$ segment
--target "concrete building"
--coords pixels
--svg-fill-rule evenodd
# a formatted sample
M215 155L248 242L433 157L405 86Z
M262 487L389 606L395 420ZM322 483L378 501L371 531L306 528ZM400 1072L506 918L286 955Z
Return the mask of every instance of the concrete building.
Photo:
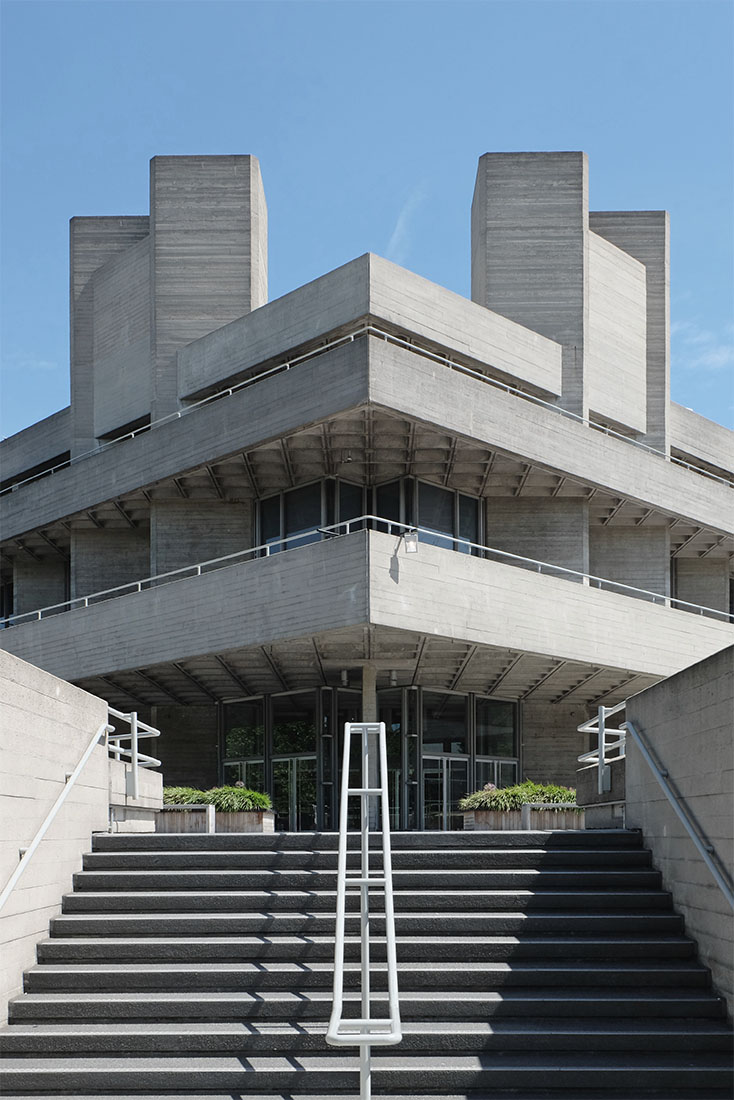
M158 744L167 784L237 781L272 792L281 829L331 828L336 819L339 736L344 720L379 717L388 723L394 827L452 828L459 796L489 782L504 786L519 777L574 783L577 755L588 747L575 728L601 703L610 706L732 643L734 434L669 400L669 228L664 211L589 212L587 157L574 153L485 154L479 163L472 213L471 302L375 255L366 254L273 302L267 302L267 215L258 161L247 156L153 158L149 216L73 218L70 226L71 405L2 443L3 648L125 709L136 707L165 732Z

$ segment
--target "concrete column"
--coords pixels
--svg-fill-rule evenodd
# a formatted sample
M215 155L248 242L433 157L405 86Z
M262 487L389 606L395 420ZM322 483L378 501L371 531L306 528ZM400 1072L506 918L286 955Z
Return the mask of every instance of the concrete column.
M252 501L197 501L180 499L155 501L151 503L150 571L152 575L163 573L246 549L254 544L252 513Z
M151 334L153 353L153 419L164 416L178 407L176 350L262 305L267 299L267 214L258 160L249 156L164 156L152 158L150 180L151 240Z
M373 663L365 663L362 667L362 722L377 722L378 718L377 697L376 685L377 679L377 666Z
M595 525L590 530L589 536L590 554L590 571L592 575L611 580L666 596L670 596L670 537L668 527L636 527Z
M670 400L669 279L669 217L666 211L635 211L631 212L590 212L589 223L591 229L644 264L646 271L647 353L646 359L647 425L643 440L649 445L668 453L669 449L668 413Z
M17 558L13 565L13 593L14 613L18 614L62 603L68 599L68 590L69 570L68 563L59 557L39 560L24 556Z
M103 528L87 529L73 526L71 534L71 598L109 589L150 576L150 541L148 528L132 529Z
M472 207L472 300L562 344L562 407L586 417L588 410L584 373L584 350L588 314L588 163L583 152L555 153L491 153L480 158Z
M729 590L730 578L729 563L727 559L704 558L674 558L675 596L681 600L722 611L729 612Z
M95 403L94 308L94 273L112 258L143 239L149 232L149 220L147 216L129 217L74 217L70 223L70 361L71 407L71 457L93 449L97 443L94 424Z
M583 573L588 572L589 564L588 529L588 504L581 498L500 497L487 499L485 528L487 545L525 557L558 565Z

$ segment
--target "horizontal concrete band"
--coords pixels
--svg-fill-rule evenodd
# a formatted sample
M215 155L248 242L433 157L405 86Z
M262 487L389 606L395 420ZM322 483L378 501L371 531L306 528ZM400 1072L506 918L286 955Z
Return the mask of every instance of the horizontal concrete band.
M65 678L74 679L319 634L351 626L370 623L571 660L587 661L592 652L596 664L664 676L731 643L734 631L729 625L566 580L460 554L421 543L418 554L406 555L399 537L363 531L274 556L240 564L4 631L0 640L3 647Z
M35 526L43 526L151 484L151 470L159 481L369 404L427 423L590 485L725 533L733 531L731 489L650 453L563 416L383 340L371 336L339 347L232 395L89 457L81 462L0 497L0 522L6 539L27 532L31 515Z

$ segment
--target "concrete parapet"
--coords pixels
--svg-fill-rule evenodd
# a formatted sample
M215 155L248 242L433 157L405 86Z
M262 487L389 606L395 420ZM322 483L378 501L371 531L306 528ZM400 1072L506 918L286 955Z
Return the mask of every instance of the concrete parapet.
M31 843L95 733L108 717L107 703L5 652L0 651L0 723L4 732L0 760L0 884L4 887L17 867L20 853ZM108 830L110 800L118 804L122 818L128 817L128 829L139 829L146 814L148 831L153 830L152 813L161 803L162 780L159 773L141 774L141 796L134 802L125 793L125 764L110 760L104 743L96 746L82 772L0 913L0 941L3 945L0 972L0 1015L5 1013L8 999L22 991L22 972L34 963L36 942L48 935L49 921L59 913L63 894L70 889L73 873L81 869L82 854L90 848L92 832Z
M734 764L732 746L734 723L734 646L730 646L627 700L627 718L640 732L706 840L716 852L719 862L731 871L734 852ZM697 940L701 959L711 970L715 985L727 1000L730 1012L734 1011L734 932L731 909L633 740L628 737L626 772L627 826L641 829L666 886L672 893L675 906L683 914L688 932Z

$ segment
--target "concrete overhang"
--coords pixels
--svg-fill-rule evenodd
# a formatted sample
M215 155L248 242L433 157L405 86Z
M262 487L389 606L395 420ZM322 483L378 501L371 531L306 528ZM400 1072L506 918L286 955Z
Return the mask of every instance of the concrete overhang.
M550 399L561 394L561 345L489 309L433 283L378 256L368 253L184 347L178 353L178 383L180 400L193 400L232 384L267 363L311 347L330 333L333 337L362 319L384 326L390 332L416 337L432 349L447 351L479 369Z
M404 670L406 660L414 662L414 675L420 683L422 648L399 640L420 637L457 646L453 658L439 661L441 680L467 690L490 691L498 661L528 657L522 679L504 684L511 697L523 697L548 670L557 669L573 682L584 680L584 669L609 670L617 680L643 677L638 689L732 643L734 628L727 624L561 578L420 543L418 554L406 555L400 538L365 530L283 553L230 566L9 629L0 636L1 647L63 678L83 682L124 671L184 666L197 678L196 668L221 656L260 651L277 652L284 679L277 691L292 685L305 660L313 687L322 681L325 662L334 667L358 658L374 659L370 632L383 632L397 640L380 658ZM462 669L463 683L457 684L457 667L470 651L476 667ZM243 673L255 692L264 689ZM336 644L346 634L351 643Z
M30 483L0 497L0 522L6 540L197 468L370 406L411 422L425 424L445 434L514 457L542 469L721 534L734 532L731 488L545 407L438 363L404 347L372 336L356 339L170 421L130 439L123 440L52 475Z

